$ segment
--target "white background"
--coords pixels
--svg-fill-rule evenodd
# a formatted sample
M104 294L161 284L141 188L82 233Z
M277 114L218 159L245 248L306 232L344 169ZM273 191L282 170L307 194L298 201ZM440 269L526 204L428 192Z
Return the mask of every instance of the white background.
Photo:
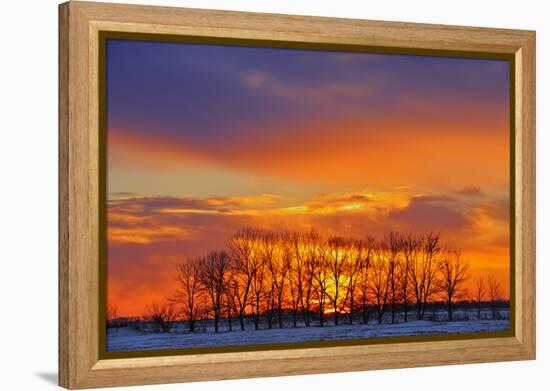
M3 1L0 5L0 24L2 44L0 62L0 158L1 162L0 245L1 332L0 359L1 363L0 388L6 390L38 390L56 388L57 366L57 51L57 0L27 0L23 1ZM548 267L548 255L550 177L546 170L550 165L548 124L549 94L549 14L545 9L546 1L436 1L403 1L237 0L138 1L134 3L296 14L527 29L537 30L537 183L537 233L538 361L381 371L188 384L135 388L131 389L184 390L337 389L478 390L544 389L550 368L550 348L547 334L549 311Z

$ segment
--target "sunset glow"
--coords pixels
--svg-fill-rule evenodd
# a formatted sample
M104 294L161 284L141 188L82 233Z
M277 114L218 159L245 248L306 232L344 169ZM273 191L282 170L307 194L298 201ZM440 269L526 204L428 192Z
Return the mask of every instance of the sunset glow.
M357 53L119 40L108 40L107 51L108 303L117 307L118 316L141 316L151 303L161 303L177 290L176 265L214 250L226 250L229 238L242 228L305 233L315 231L323 235L360 239L381 239L393 231L411 233L439 232L443 245L462 250L462 256L469 261L472 278L467 287L472 291L475 277L493 274L500 282L505 299L509 297L510 261L510 198L509 63L505 61L421 56ZM324 310L327 315L335 311L330 306Z

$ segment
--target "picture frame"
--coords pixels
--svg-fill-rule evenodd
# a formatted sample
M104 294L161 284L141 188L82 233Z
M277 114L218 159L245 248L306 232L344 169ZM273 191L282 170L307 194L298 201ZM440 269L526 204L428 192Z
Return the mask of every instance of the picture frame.
M70 389L305 374L535 359L535 60L535 32L531 31L266 14L70 1L59 6L59 385ZM105 189L101 176L106 164L101 142L102 95L105 87L100 81L103 32L129 34L149 34L166 37L266 42L275 45L290 43L306 48L323 46L365 51L386 48L393 53L438 54L455 52L463 55L508 56L514 64L511 125L514 137L512 199L515 222L512 226L514 241L510 244L515 256L512 277L511 307L514 329L511 335L497 338L415 340L374 344L348 344L335 346L142 357L104 358L100 352L105 321L101 283L105 271L101 258L105 248L100 233L106 228L100 217Z

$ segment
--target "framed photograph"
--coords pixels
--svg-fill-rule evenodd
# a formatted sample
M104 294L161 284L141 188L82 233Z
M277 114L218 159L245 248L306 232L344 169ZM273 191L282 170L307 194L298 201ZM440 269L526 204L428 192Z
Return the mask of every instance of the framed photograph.
M70 2L60 5L60 105L59 382L66 388L85 388L530 359L535 359L535 32L528 31L96 3Z

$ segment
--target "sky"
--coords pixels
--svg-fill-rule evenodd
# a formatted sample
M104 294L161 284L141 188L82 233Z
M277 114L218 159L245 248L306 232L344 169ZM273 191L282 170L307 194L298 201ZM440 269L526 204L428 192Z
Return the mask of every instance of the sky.
M329 234L379 238L390 231L413 232L440 231L444 244L461 249L474 275L493 273L500 279L505 295L509 294L509 62L499 60L175 43L109 39L107 45L107 68L108 301L116 306L120 316L141 315L150 303L163 301L176 286L175 266L187 258L201 255L210 250L224 248L226 239L241 227L302 231L313 229Z

